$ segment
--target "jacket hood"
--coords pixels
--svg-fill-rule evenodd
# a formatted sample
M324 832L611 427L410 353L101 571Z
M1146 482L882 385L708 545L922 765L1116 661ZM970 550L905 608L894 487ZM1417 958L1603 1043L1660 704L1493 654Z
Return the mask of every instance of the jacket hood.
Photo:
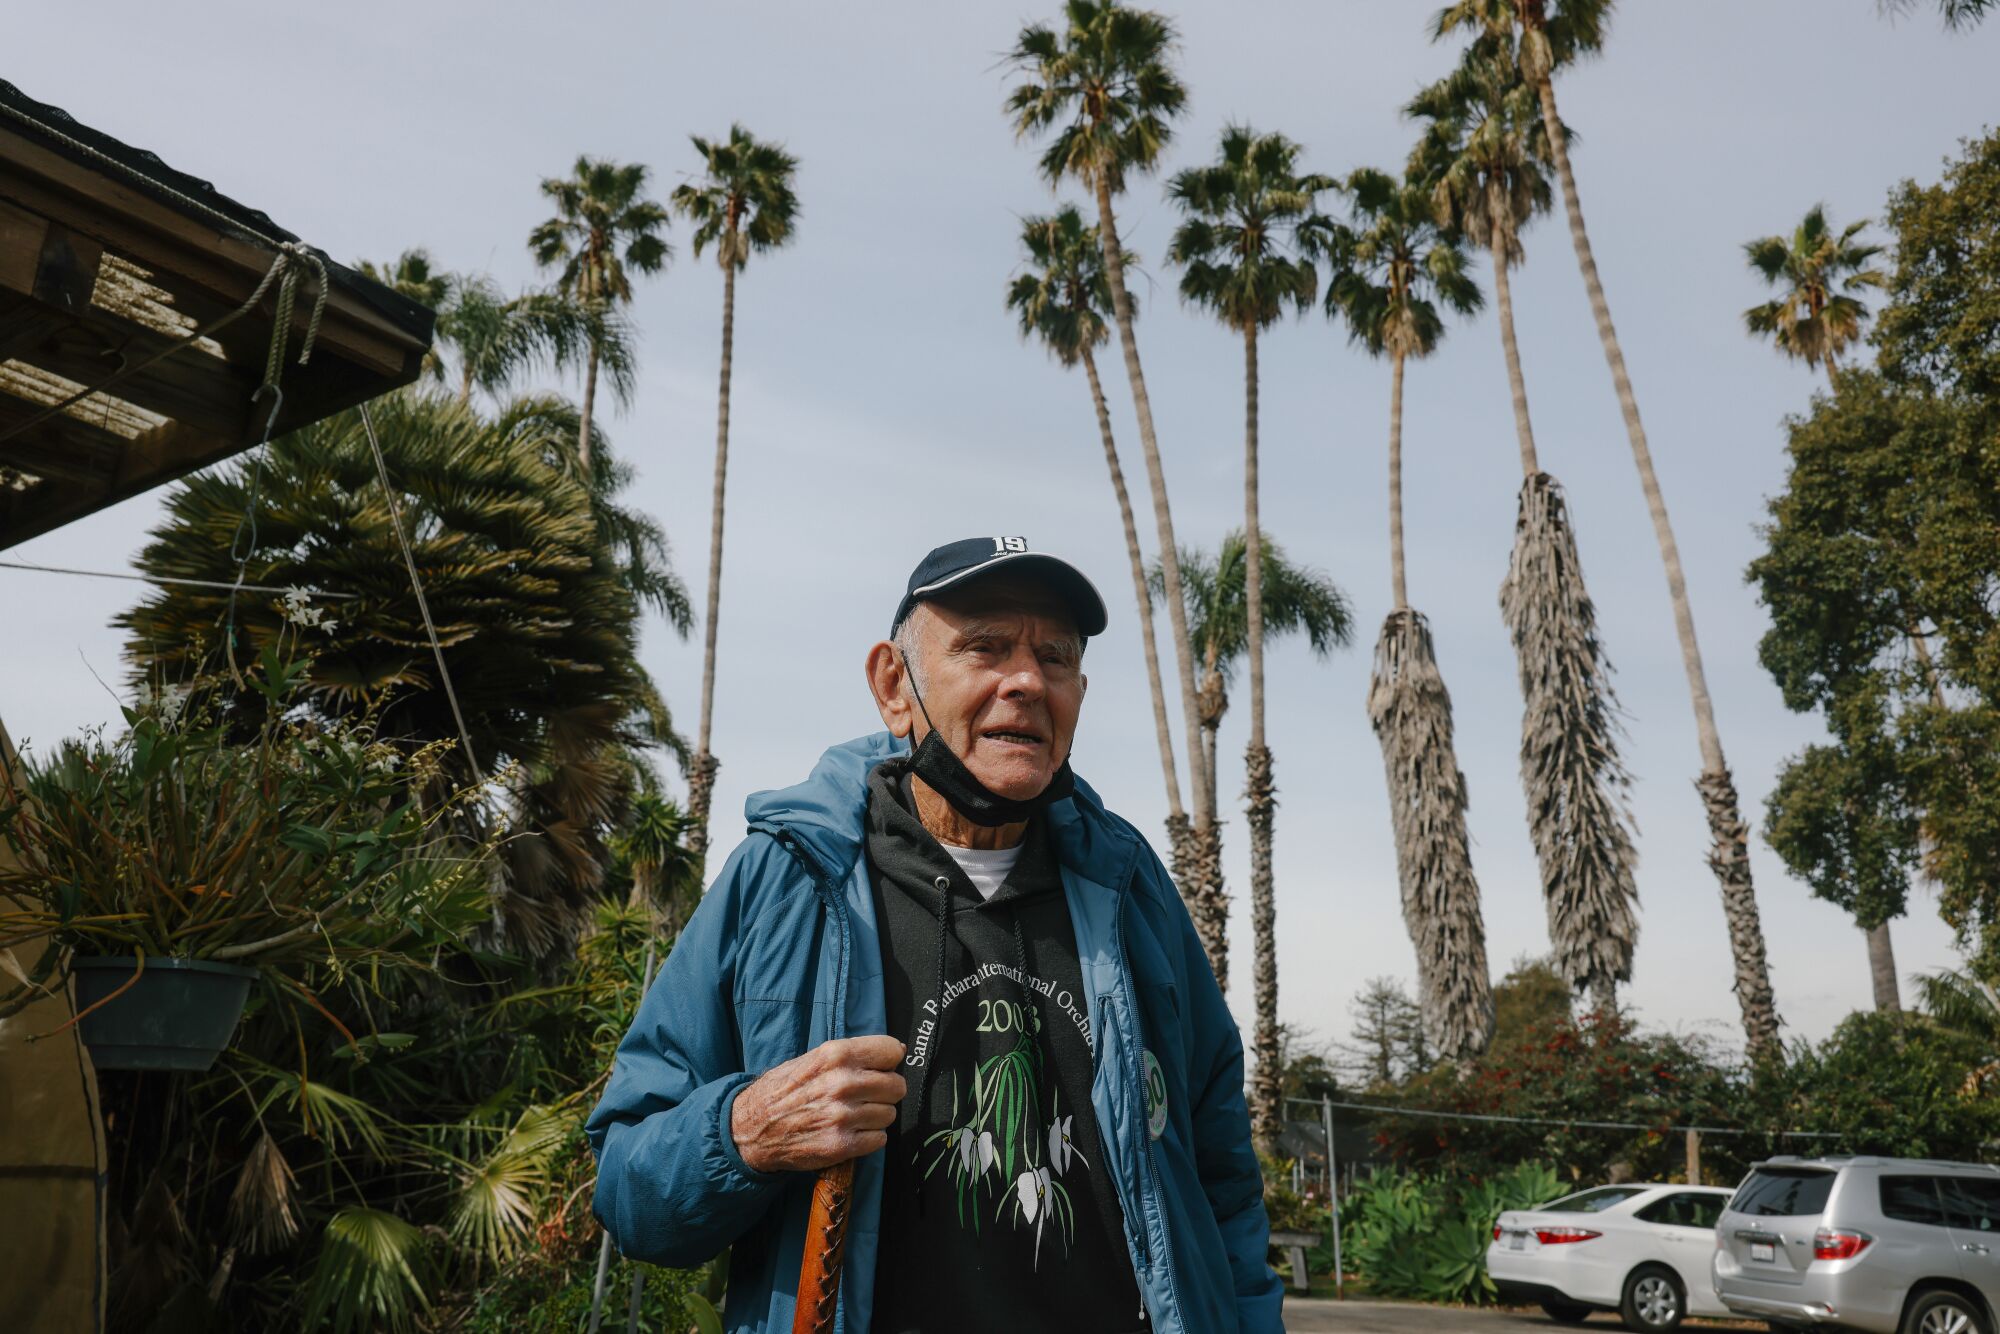
M883 730L826 749L807 779L791 787L754 792L746 799L745 814L750 830L790 836L812 855L830 880L844 875L859 857L866 836L867 776L883 760L910 752L909 743ZM1079 776L1072 796L1051 804L1047 812L1058 858L1065 867L1114 888L1123 884L1139 849L1138 836L1128 825L1107 813L1095 791Z

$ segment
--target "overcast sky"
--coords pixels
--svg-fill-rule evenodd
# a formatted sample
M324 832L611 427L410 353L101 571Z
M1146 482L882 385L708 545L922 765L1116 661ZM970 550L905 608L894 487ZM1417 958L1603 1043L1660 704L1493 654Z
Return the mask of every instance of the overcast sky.
M80 32L65 6L22 6L8 20L14 52L88 52L85 60L24 59L3 73L30 94L203 178L341 258L383 258L421 244L449 269L485 269L511 289L536 278L523 241L547 210L535 187L584 152L652 165L661 197L698 164L685 136L724 134L732 118L798 154L803 215L792 248L754 263L739 285L731 478L716 725L718 853L736 845L745 794L798 780L824 746L877 726L860 671L915 561L935 543L1016 532L1083 565L1108 596L1113 626L1093 652L1076 768L1157 843L1164 803L1121 535L1084 382L1020 343L1002 305L1022 218L1054 203L1001 113L1004 53L1023 20L1053 17L1053 2L669 5L104 3ZM1740 248L1825 201L1837 223L1877 215L1895 182L1936 179L1942 158L1995 117L2000 26L1950 37L1928 13L1888 23L1871 0L1625 0L1606 55L1558 86L1591 232L1681 545L1721 734L1753 824L1783 758L1823 734L1817 720L1788 713L1754 651L1769 621L1743 580L1769 496L1783 485L1783 416L1805 408L1820 379L1745 336L1740 311L1762 298ZM1370 646L1388 606L1385 447L1389 374L1319 317L1275 329L1263 343L1263 521L1292 557L1330 572L1357 607L1357 645L1322 664L1290 642L1268 653L1270 727L1280 793L1276 861L1282 1018L1330 1039L1347 1033L1347 999L1373 975L1415 975L1400 912L1380 755L1363 710ZM1628 999L1646 1022L1737 1038L1727 940L1697 794L1698 750L1657 550L1560 212L1531 229L1513 289L1542 463L1564 482L1629 722L1643 930ZM1518 461L1494 322L1453 328L1440 354L1409 370L1405 428L1410 597L1430 618L1455 714L1494 970L1548 945L1516 769L1520 698L1495 596L1510 546ZM1175 4L1190 102L1165 166L1203 162L1232 119L1302 140L1313 170L1400 165L1414 136L1398 108L1453 58L1423 37L1430 0ZM1121 208L1127 243L1142 256L1140 334L1181 542L1210 545L1241 519L1241 342L1180 302L1160 257L1175 217L1156 180L1136 180ZM675 266L638 290L643 362L635 405L607 425L641 475L631 499L662 518L691 591L704 583L721 277L677 224ZM17 740L37 748L115 715L121 646L107 621L135 599L134 585L0 570L0 712ZM1757 835L1752 854L1777 999L1790 1036L1819 1037L1870 997L1863 939L1851 920L1792 880ZM5 553L46 564L123 570L160 510L146 495ZM651 624L643 655L690 736L698 709L700 647ZM1904 976L1954 961L1931 891L1919 889L1894 938ZM1222 738L1231 886L1247 886L1239 709ZM1128 393L1113 356L1105 378L1135 494L1144 483ZM1250 1016L1248 896L1232 921L1239 1018Z

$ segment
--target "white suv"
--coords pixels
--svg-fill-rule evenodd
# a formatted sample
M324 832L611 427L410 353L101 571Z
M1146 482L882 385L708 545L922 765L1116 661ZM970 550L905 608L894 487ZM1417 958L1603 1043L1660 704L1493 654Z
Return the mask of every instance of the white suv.
M1739 1315L1765 1319L1780 1328L1819 1326L1881 1334L2000 1334L1993 1315L2000 1304L2000 1168L1965 1163L1860 1156L1805 1159L1781 1156L1754 1166L1717 1223L1713 1274L1715 1291L1724 1305Z

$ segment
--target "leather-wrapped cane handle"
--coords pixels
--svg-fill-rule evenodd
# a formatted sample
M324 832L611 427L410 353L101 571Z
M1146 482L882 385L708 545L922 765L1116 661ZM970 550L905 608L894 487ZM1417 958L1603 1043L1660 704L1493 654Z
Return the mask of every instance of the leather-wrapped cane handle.
M845 1240L851 1202L854 1162L850 1159L821 1170L816 1177L808 1220L792 1330L794 1334L831 1334L835 1324Z

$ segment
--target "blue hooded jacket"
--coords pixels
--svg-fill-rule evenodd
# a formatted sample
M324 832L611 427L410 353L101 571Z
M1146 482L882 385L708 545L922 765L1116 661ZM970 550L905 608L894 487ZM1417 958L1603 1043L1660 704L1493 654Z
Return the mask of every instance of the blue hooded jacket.
M879 936L863 846L868 772L908 746L884 731L829 749L802 785L753 794L745 805L750 831L692 915L619 1047L606 1091L585 1129L600 1163L593 1210L626 1256L666 1266L694 1267L733 1245L725 1323L732 1332L790 1330L814 1174L758 1172L740 1157L729 1130L733 1098L755 1075L834 1038L887 1031ZM1270 1334L1281 1329L1282 1286L1266 1261L1268 1225L1243 1091L1243 1047L1187 913L1164 868L1130 824L1109 813L1082 781L1047 813L1069 905L1095 1042L1092 1103L1115 1181L1131 1263L1153 1327L1162 1334ZM880 1151L857 1160L836 1331L865 1334L871 1321L883 1169Z

